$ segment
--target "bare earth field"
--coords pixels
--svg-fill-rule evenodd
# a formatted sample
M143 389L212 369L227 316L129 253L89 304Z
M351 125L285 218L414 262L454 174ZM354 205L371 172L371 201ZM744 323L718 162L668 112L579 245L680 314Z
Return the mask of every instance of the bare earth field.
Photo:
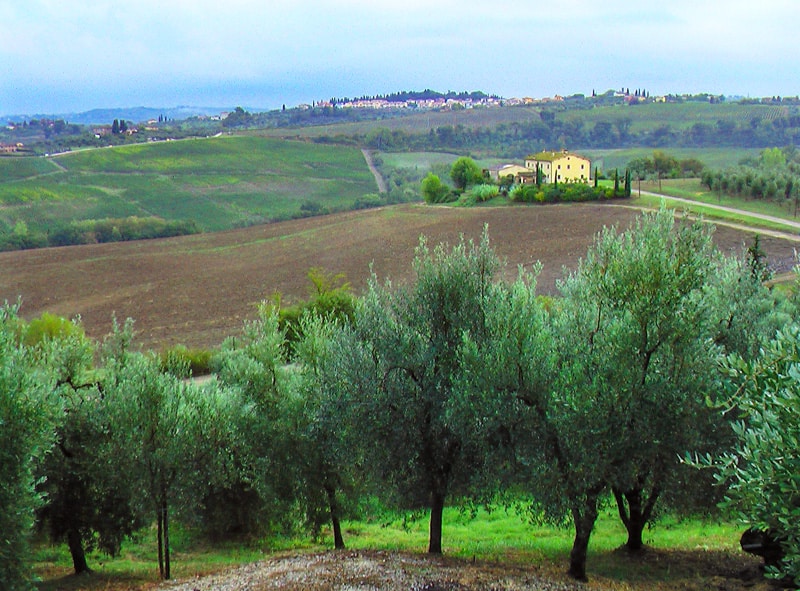
M442 241L456 243L461 235L478 240L484 224L488 224L491 244L509 264L509 274L514 276L519 265L529 268L539 260L544 265L539 280L539 293L552 293L564 267L573 269L603 225L626 227L639 211L626 206L593 203L568 205L485 208L456 208L407 205L303 219L219 233L195 235L180 238L0 253L0 301L22 299L22 316L29 319L46 311L69 317L80 316L89 335L98 339L110 331L113 317L134 319L139 346L156 349L180 343L190 347L216 347L225 337L238 334L245 319L254 318L256 303L279 291L287 302L306 297L309 284L306 274L311 267L320 267L331 273L344 273L357 292L365 286L371 265L378 277L398 283L410 278L412 260L421 235L427 236L430 246ZM762 234L761 244L771 263L784 267L792 260L797 241ZM718 225L714 238L721 250L738 252L752 240L752 233Z

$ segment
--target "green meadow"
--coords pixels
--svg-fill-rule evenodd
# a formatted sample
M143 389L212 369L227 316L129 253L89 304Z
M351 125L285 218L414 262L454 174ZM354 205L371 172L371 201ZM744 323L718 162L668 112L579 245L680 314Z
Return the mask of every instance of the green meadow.
M444 520L444 553L448 556L470 561L477 559L492 564L518 565L534 573L538 571L561 573L565 569L572 541L570 529L530 523L514 512L500 508L489 512L480 509L474 517L453 508L447 508ZM177 524L172 539L174 557L173 576L178 579L222 570L241 564L292 553L325 551L332 547L332 533L324 528L319 538L282 536L245 543L230 542L211 545L195 532ZM625 539L625 531L615 513L607 509L601 514L590 543L589 556L590 577L600 577L609 587L615 582L626 582L625 588L657 588L661 584L691 578L694 564L664 559L664 565L654 566L652 561L638 560L618 551ZM646 532L646 543L654 550L673 552L719 552L735 554L738 550L739 528L725 521L666 517ZM426 515L410 516L394 514L365 520L343 522L345 543L350 550L423 553L426 547L428 520ZM89 553L88 560L95 573L90 588L111 591L145 588L155 580L154 561L157 551L153 531L144 531L124 544L120 557L111 558L96 551ZM52 546L42 544L37 546L34 569L43 580L37 586L40 591L86 589L79 579L62 577L71 571L71 559L66 545Z
M206 232L303 215L302 205L312 202L329 211L349 209L355 200L378 189L359 149L317 145L312 143L253 137L218 137L97 149L64 154L51 158L0 158L0 232L9 230L22 220L31 230L44 231L54 226L77 220L153 216L171 220L193 220Z

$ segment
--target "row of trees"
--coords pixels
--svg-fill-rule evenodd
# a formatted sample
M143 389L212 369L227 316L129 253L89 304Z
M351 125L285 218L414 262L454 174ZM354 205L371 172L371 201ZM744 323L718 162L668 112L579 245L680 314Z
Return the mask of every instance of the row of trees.
M710 190L747 198L771 200L794 206L796 216L800 194L800 155L794 146L783 148L771 148L763 150L758 159L746 161L738 166L722 170L704 169L701 174L701 181Z
M104 243L169 237L193 234L201 231L193 220L167 220L153 216L146 217L130 216L126 218L113 218L76 221L55 225L44 232L31 230L23 220L19 220L11 231L6 233L0 232L0 251L19 250L57 246Z
M685 129L666 123L651 129L634 129L632 119L624 118L589 123L580 117L559 118L554 111L544 110L539 119L499 124L493 127L468 127L460 124L438 126L424 133L417 133L400 129L375 128L366 135L354 137L340 137L337 141L364 143L375 149L400 151L405 150L421 151L427 150L482 151L505 157L519 158L538 150L543 150L554 145L570 145L591 148L648 147L659 149L681 147L738 147L757 148L773 145L797 145L800 141L800 116L772 119L753 119L739 122L732 120L721 120L714 124L699 122Z
M215 361L216 379L202 386L186 382L187 368L182 362L133 351L131 323L116 327L97 352L77 324L46 317L26 325L13 306L4 306L0 319L0 413L2 417L0 479L0 584L9 590L26 588L26 543L35 512L55 540L68 540L76 570L87 569L82 549L92 544L114 552L125 536L145 523L156 523L161 576L170 577L170 523L175 516L204 528L211 536L274 532L304 523L313 531L330 522L337 548L345 544L339 520L370 495L402 510L430 510L429 552L442 552L442 512L449 503L521 502L532 519L571 523L576 531L568 572L585 580L588 543L600 508L607 500L617 503L631 550L641 548L643 527L655 518L657 506L710 511L725 491L678 459L689 451L709 461L747 442L733 426L735 417L747 421L749 389L727 403L741 412L720 413L706 404L726 378L717 367L722 354L754 368L771 363L757 352L794 311L761 284L760 265L714 251L708 226L677 222L665 211L643 216L625 232L604 229L578 268L563 279L558 296L547 299L536 294L536 269L512 280L484 234L480 241L430 247L421 239L413 265L415 281L398 286L373 276L363 297L353 298L342 278L312 273L313 297L303 306L283 309L278 298L261 306L258 317L222 345ZM755 485L776 506L796 502L782 482L765 488L766 474L756 483L742 476L738 491L727 492L747 514ZM768 526L794 544L796 522L765 512L753 523ZM796 396L796 377L787 366L780 399ZM762 380L752 381L752 399L760 397ZM784 420L797 426L789 411Z

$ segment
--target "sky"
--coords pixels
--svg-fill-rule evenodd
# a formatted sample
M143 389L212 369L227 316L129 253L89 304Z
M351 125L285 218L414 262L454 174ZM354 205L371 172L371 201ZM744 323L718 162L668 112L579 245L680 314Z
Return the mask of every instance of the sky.
M544 97L623 88L645 88L651 95L707 92L732 96L797 96L800 92L800 0L602 0L197 0L1 0L0 5L0 114L57 114L116 107L235 106L264 110L337 97L383 94L404 90L481 91L506 97Z

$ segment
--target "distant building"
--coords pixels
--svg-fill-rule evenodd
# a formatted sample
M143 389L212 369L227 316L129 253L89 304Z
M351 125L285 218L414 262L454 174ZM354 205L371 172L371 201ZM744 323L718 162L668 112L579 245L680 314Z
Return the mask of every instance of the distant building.
M511 176L514 180L522 173L527 172L527 169L523 166L516 164L504 164L496 166L490 167L487 171L491 179L495 181L506 178L506 177Z
M589 182L591 175L591 161L585 157L564 150L560 151L543 151L525 158L525 167L528 173L535 173L538 166L543 182L551 183L556 182Z

